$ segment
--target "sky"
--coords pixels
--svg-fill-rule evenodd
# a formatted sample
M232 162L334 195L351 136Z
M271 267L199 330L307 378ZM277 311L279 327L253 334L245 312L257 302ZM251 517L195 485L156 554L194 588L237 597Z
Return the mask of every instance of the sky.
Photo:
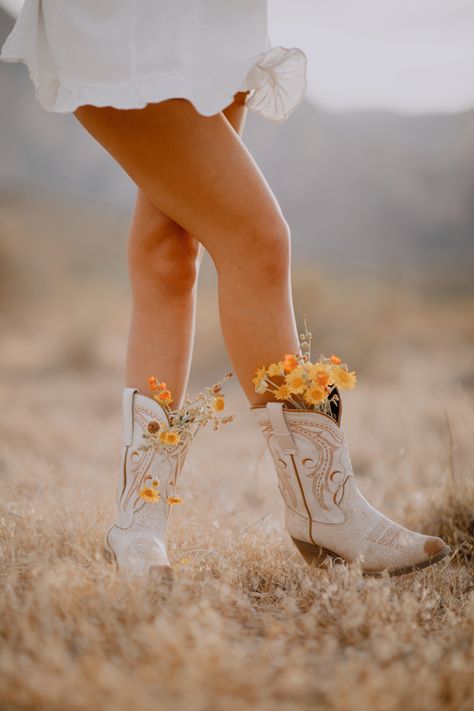
M302 47L308 58L308 98L313 102L333 110L386 109L407 113L454 112L474 107L474 0L268 0L269 34L274 45ZM14 14L23 5L22 0L0 0L0 5Z
M295 0L269 0L269 29L272 43L287 46L300 46L308 56L308 97L314 101L334 109L383 108L412 113L460 111L474 106L474 0Z

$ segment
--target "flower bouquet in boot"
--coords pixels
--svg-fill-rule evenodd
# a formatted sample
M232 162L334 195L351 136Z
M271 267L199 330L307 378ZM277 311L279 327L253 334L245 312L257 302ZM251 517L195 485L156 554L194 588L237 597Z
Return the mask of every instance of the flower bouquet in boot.
M177 490L178 479L191 443L201 427L211 424L214 430L232 421L234 416L224 416L225 398L222 385L232 376L229 372L224 379L200 393L195 398L186 397L183 406L174 410L172 394L165 383L153 376L149 378L150 397L133 388L125 389L123 395L123 410L124 438L120 480L118 489L117 516L107 535L107 548L120 570L133 574L143 574L153 570L171 580L172 573L166 547L166 533L171 508L183 502Z
M321 563L329 557L347 563L358 561L364 574L379 575L385 570L391 575L399 575L417 570L441 560L451 551L440 538L426 536L409 530L395 523L374 508L359 491L353 472L345 436L341 424L342 408L340 391L356 387L357 375L337 356L320 356L314 363L311 359L311 334L306 327L301 337L301 353L285 355L282 361L257 368L253 381L256 392L270 395L271 401L252 408L266 441L276 469L279 487L285 506L286 527L295 545L308 563Z

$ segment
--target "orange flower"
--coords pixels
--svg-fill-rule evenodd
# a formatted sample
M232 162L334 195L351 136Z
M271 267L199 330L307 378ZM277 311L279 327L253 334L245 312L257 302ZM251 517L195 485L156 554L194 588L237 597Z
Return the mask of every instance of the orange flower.
M310 365L308 369L308 373L309 377L319 385L324 387L329 384L330 380L330 374L331 370L329 364L318 362Z
M316 378L316 381L320 386L324 387L328 385L330 378L328 373L319 373Z
M295 355L289 354L288 354L284 356L283 365L284 371L288 373L295 369L298 365L298 361Z
M182 504L182 499L178 496L176 495L172 495L172 496L167 497L167 504L172 505Z
M162 390L166 390L167 388L167 384L164 382L160 382L159 387Z
M158 385L156 379L156 377L152 376L151 375L148 379L148 382L150 390L154 391L158 389Z
M337 356L333 354L330 358L331 363L338 365L342 363L342 359Z
M161 387L164 384L160 385L161 391L158 396L158 398L162 400L171 402L171 393L168 389L163 390Z

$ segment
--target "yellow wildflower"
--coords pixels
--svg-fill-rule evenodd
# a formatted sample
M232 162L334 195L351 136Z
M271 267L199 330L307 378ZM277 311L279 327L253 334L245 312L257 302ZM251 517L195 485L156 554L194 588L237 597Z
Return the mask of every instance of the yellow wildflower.
M179 443L180 437L179 433L168 430L162 430L159 437L161 443L164 444L175 445Z
M283 375L284 369L283 362L281 361L279 362L270 364L270 365L267 370L268 375L271 377L282 375Z
M255 385L256 392L260 393L264 393L267 388L265 381L266 374L266 370L265 366L256 369L254 377L251 382Z
M317 404L324 400L327 395L327 392L325 388L315 383L310 386L307 390L304 395L304 399L308 405L312 405Z
M180 437L179 433L171 431L166 432L166 444L173 445L177 445L180 441Z
M159 493L155 489L151 487L143 487L139 492L139 496L150 503L154 503L159 501L161 497Z
M280 386L274 391L275 398L278 400L284 400L288 399L291 394L290 388L285 384L284 384Z
M336 366L332 368L332 375L335 385L343 389L352 389L356 386L357 380L356 374L354 371L350 372L344 368L340 366Z
M331 367L326 363L325 363L319 361L314 364L310 364L308 370L308 374L311 380L315 381L319 385L324 387L332 382L331 371Z
M297 367L285 376L285 381L289 388L291 393L296 394L300 394L304 392L306 385L304 377L304 372L301 367Z
M172 505L180 504L182 503L182 499L180 497L176 495L172 495L172 496L167 497L167 504Z
M225 406L225 401L223 396L218 396L214 398L213 403L213 409L218 412L223 410Z
M254 377L251 382L255 385L258 385L260 381L264 378L266 374L266 370L265 365L261 367L256 369L255 372Z

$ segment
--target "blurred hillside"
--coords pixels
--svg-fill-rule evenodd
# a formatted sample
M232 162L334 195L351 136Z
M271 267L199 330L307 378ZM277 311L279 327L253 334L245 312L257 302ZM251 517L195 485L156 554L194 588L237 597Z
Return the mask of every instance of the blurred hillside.
M458 115L409 117L377 112L329 114L305 103L284 125L274 126L250 114L246 127L245 140L279 199L293 232L295 261L309 258L317 262L371 268L390 267L409 275L428 267L440 267L444 276L454 273L454 279L470 280L474 263L474 112ZM80 204L81 215L90 206L105 205L115 221L121 210L128 214L134 196L129 180L85 133L72 116L47 114L36 105L25 67L1 63L0 68L0 156L0 202L25 206L35 193L44 202L58 203L62 196ZM12 19L0 10L0 43L12 27Z
M249 114L244 139L279 198L293 233L294 289L296 308L308 314L320 351L340 351L357 369L384 377L390 367L401 369L398 364L431 354L435 363L458 354L459 378L469 390L474 386L472 368L474 269L474 114L408 117L385 113L328 114L306 103L280 127ZM123 359L129 302L124 248L135 191L128 178L85 133L73 116L46 113L36 104L25 66L0 64L0 313L6 336L0 356L5 372L18 373L68 369L112 368L118 374ZM194 370L200 377L223 366L225 355L218 323L215 276L208 260L201 276ZM12 20L0 10L0 43L12 27Z

